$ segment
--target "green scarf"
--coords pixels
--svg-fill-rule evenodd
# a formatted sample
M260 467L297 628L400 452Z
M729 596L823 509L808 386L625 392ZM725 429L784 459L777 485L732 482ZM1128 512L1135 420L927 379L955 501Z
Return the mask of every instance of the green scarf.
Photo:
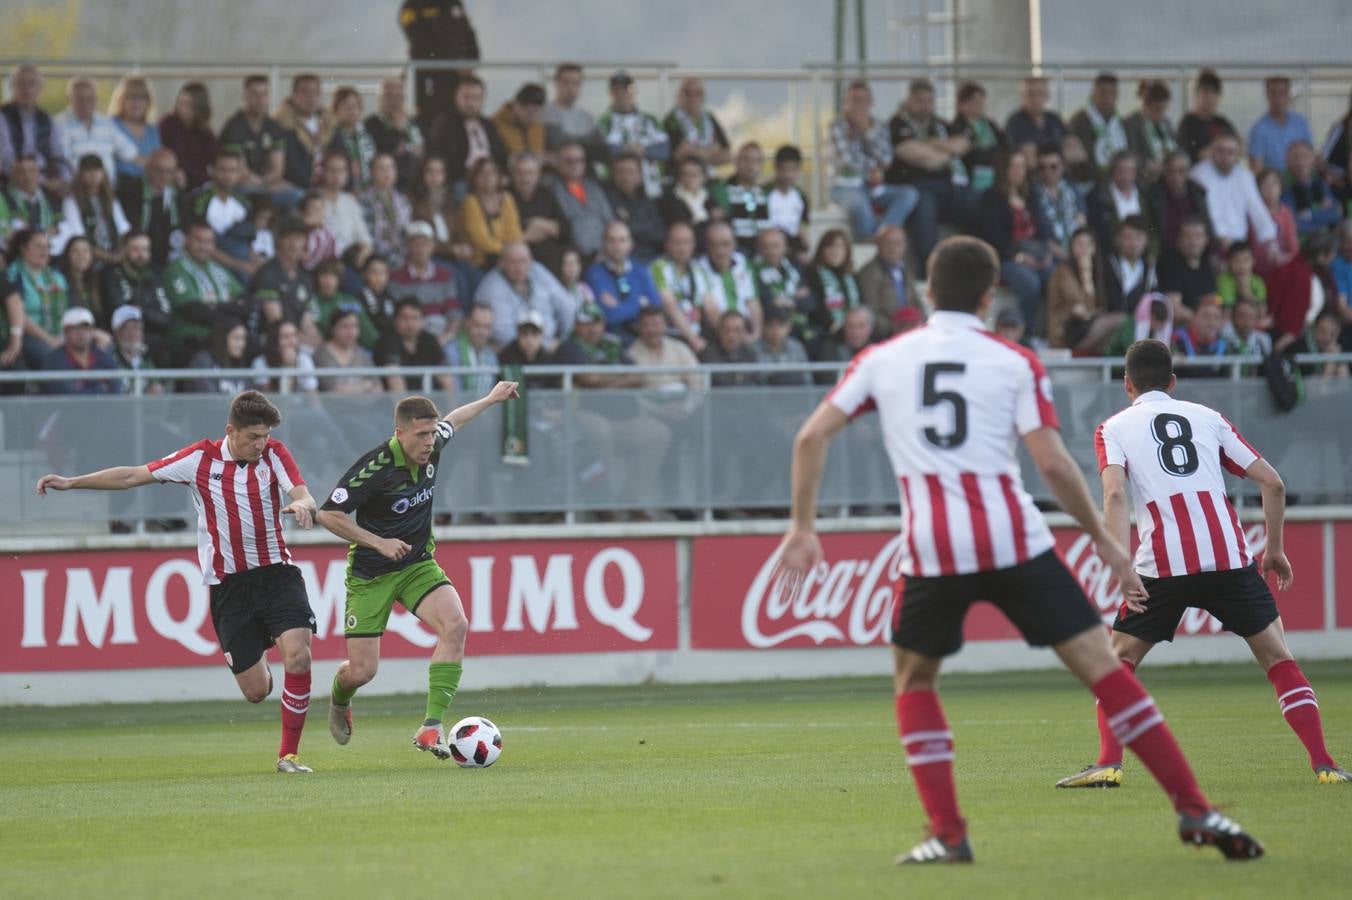
M530 462L528 443L528 411L529 401L527 387L527 380L524 376L523 367L518 365L504 366L501 376L503 380L517 382L519 399L513 402L503 404L502 462L509 465L528 466Z
M833 329L842 325L846 312L860 305L860 296L857 283L853 275L847 274L842 278L829 268L824 266L819 266L818 271L823 287L822 302L830 314Z

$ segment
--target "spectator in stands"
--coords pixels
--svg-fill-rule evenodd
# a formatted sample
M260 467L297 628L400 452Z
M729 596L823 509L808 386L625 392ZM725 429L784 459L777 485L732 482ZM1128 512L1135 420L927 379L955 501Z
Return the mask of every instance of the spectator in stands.
M62 344L51 349L40 366L43 371L108 371L117 369L117 365L111 356L94 343L94 318L90 311L81 307L73 307L66 310L61 319ZM52 394L121 394L122 384L120 380L85 380L76 378L69 381L49 381L41 383L42 392Z
M703 247L705 233L711 222L726 220L726 212L708 188L706 168L702 161L695 157L683 157L677 162L674 180L658 202L658 209L661 216L668 225L679 223L687 224L693 229L698 247Z
M1349 304L1347 289L1348 273L1344 270L1341 274L1335 271L1335 265L1340 261L1339 245L1342 239L1342 228L1346 223L1346 219L1337 231L1312 234L1303 243L1304 253L1322 293L1321 311L1325 308L1337 311L1345 325L1342 342L1345 351L1352 352L1352 326L1352 308ZM1340 277L1343 283L1340 287Z
M150 238L152 252L152 266L161 271L173 255L180 251L184 242L182 200L175 183L178 165L172 150L162 147L152 152L146 162L141 179L124 178L119 185L117 195L132 230L143 232Z
M117 368L132 371L150 371L158 367L144 339L144 327L142 311L137 305L127 305L116 308L111 319L113 341L109 352ZM151 382L145 386L146 393L157 394L163 392L163 385L158 382Z
M242 158L236 150L220 149L211 170L211 180L189 194L186 200L190 220L206 222L216 234L213 259L245 278L249 277L261 263L251 251L256 232L251 216L251 204L237 189L244 167Z
M1002 308L996 316L993 330L996 335L1013 344L1028 346L1026 339L1027 335L1026 324L1021 313L1017 307L1013 306Z
M620 337L625 345L635 335L638 313L643 306L662 306L661 299L646 265L633 259L634 242L628 226L623 221L614 221L606 228L601 255L595 263L586 270L585 279L604 312L607 330Z
M361 326L359 314L352 310L338 309L328 322L326 341L314 354L314 363L317 370L326 370L320 378L320 390L340 394L375 394L384 391L380 380L370 376L327 374L329 370L352 369L374 367L374 362L371 352L359 343Z
M42 79L37 67L22 62L12 70L9 82L10 102L0 108L0 174L12 176L14 163L22 157L30 156L36 161L42 187L60 195L64 194L71 175L71 162L64 154L59 125L38 106L42 91Z
M995 184L982 195L980 208L981 236L994 247L1000 258L1000 281L1017 295L1021 311L1030 331L1039 334L1044 326L1043 300L1056 260L1049 248L1049 235L1039 230L1039 221L1030 207L1026 156L1019 152L1004 151L997 159Z
M610 165L611 179L606 188L609 201L617 219L628 225L634 241L633 257L645 266L659 255L666 231L666 227L655 203L647 194L643 183L642 160L626 150L614 157Z
M1066 178L1064 158L1059 145L1044 145L1034 155L1036 162L1036 176L1030 190L1030 204L1034 215L1038 222L1038 231L1046 236L1048 248L1058 261L1066 258L1071 236L1087 224L1085 204L1081 196Z
M1352 181L1349 177L1349 170L1352 170L1352 104L1350 102L1348 112L1331 126L1321 152L1323 160L1321 168L1325 169L1330 182L1340 199L1345 205L1352 200Z
M653 199L661 197L663 165L670 157L671 145L668 136L655 117L636 108L637 87L632 76L620 70L612 76L609 82L611 105L597 120L597 129L613 157L626 150L641 159L645 192Z
M454 61L463 64L480 60L480 49L476 33L463 0L437 0L433 2L418 0L405 0L400 8L399 22L407 40L410 59L416 61ZM457 69L439 70L424 69L418 72L415 88L416 110L420 124L426 129L435 116L449 107L455 85L466 72Z
M1068 258L1055 269L1049 283L1046 308L1047 338L1052 347L1069 349L1086 355L1101 355L1108 341L1121 327L1126 317L1126 311L1108 312L1106 302L1103 266L1094 234L1090 229L1082 227L1074 232L1070 241Z
M300 73L293 78L291 91L274 112L274 120L288 132L285 166L285 181L303 188L316 182L315 169L321 158L321 149L328 145L334 126L332 114L323 108L320 79L313 73Z
M732 227L739 251L747 255L754 254L756 238L760 231L768 227L769 206L766 192L761 183L764 154L759 144L753 141L744 144L738 149L734 174L726 182L716 183L712 191L718 204L724 209L727 220Z
M248 316L242 304L243 287L230 270L215 261L215 232L205 221L197 220L189 225L183 254L166 269L165 282L173 311L169 332L170 341L179 363L205 347L213 327L226 316L243 322Z
M240 153L244 163L239 184L240 190L245 194L269 193L274 203L286 212L294 208L302 193L302 188L285 180L285 167L288 132L269 115L270 91L267 75L253 74L243 80L243 106L225 122L219 136L219 146ZM311 181L307 179L301 184L308 185Z
M156 111L154 97L149 81L140 74L128 74L121 79L111 95L108 112L112 122L134 145L142 162L134 160L117 160L116 173L119 181L124 178L139 178L143 175L144 161L161 146L158 128L154 121Z
M1247 241L1236 241L1229 246L1226 253L1225 270L1216 276L1217 293L1223 305L1229 307L1242 298L1253 302L1260 312L1260 319L1267 319L1267 293L1266 284L1261 276L1255 274L1253 249Z
M807 315L812 335L805 343L814 359L821 358L827 349L822 342L835 339L843 327L846 312L862 304L862 295L853 272L852 251L848 236L842 229L830 229L821 236L811 263L806 270L806 277L814 302Z
M326 208L323 196L318 190L312 190L303 197L298 207L298 212L306 229L306 248L303 267L312 272L318 265L326 260L338 258L336 238L325 223Z
M669 331L680 337L698 354L707 345L702 335L702 323L707 311L712 309L712 291L708 271L696 262L694 257L696 246L694 230L687 222L674 222L668 230L664 244L664 254L651 264L650 271L670 325Z
M824 354L820 361L833 362L845 362L852 359L873 342L873 336L877 327L873 310L861 306L849 310L845 313L842 326L836 336L826 343Z
M469 173L469 190L461 209L460 230L473 251L471 262L479 269L493 268L505 243L521 239L522 231L519 217L513 197L502 185L501 171L491 157L483 157L474 163Z
M616 217L603 188L587 171L587 158L585 148L580 142L568 139L558 147L556 157L560 176L554 185L553 191L569 227L572 243L584 258L590 260L599 252L606 227Z
M363 347L374 348L382 335L368 314L366 303L342 291L343 266L337 260L330 260L320 265L314 273L315 287L314 293L306 309L305 320L317 333L326 334L333 318L341 312L353 312L357 314L359 328L358 341ZM373 255L370 259L382 259Z
M812 302L811 292L801 271L789 254L788 240L784 233L773 227L761 232L757 239L757 252L751 263L756 284L757 294L762 310L767 311L771 306L781 308L790 318L790 323L797 326L805 324L805 318L800 321L801 307L809 307ZM878 238L881 242L890 229Z
M1140 109L1126 118L1123 124L1129 149L1136 157L1143 182L1152 183L1160 176L1165 159L1178 149L1177 140L1167 114L1171 93L1164 81L1155 79L1141 80L1137 93L1141 104Z
M192 382L191 391L195 393L221 393L231 395L237 394L251 387L251 380L245 375L250 363L247 357L249 338L245 325L238 320L223 318L210 328L208 345L194 354L188 364L189 368L207 370L215 374L202 377Z
M1336 232L1336 245L1337 251L1329 263L1329 267L1335 289L1332 293L1337 295L1339 305L1346 311L1352 298L1352 219L1345 219L1339 226ZM1326 306L1332 306L1326 297Z
M1159 260L1159 290L1173 301L1175 322L1187 324L1203 298L1217 293L1217 281L1207 255L1208 239L1205 222L1194 216L1183 221L1177 246L1166 247Z
M355 192L361 191L369 185L371 180L371 166L376 154L375 143L362 122L363 104L361 96L354 87L346 86L335 89L331 103L334 128L325 148L327 158L327 151L338 151L343 153L349 164L349 189Z
M381 334L387 332L391 326L396 299L390 289L390 263L383 257L372 253L364 263L361 270L362 286L357 298L361 303L367 318Z
M1291 108L1292 96L1290 78L1279 75L1266 78L1264 84L1267 102L1267 112L1256 121L1250 130L1248 140L1248 152L1250 167L1256 172L1265 167L1282 172L1286 163L1287 148L1294 142L1301 139L1313 145L1313 137L1305 117Z
M509 155L525 152L542 154L546 148L545 126L542 120L542 114L546 99L545 89L540 84L528 83L520 87L512 99L503 104L491 119L501 138Z
M441 259L468 262L472 255L472 248L458 235L459 213L458 204L454 201L446 176L446 163L438 157L430 156L423 160L412 191L411 200L413 221L425 221L434 228L434 255Z
M973 81L966 81L959 85L957 93L957 115L952 123L951 134L956 137L965 137L968 142L968 149L961 160L971 191L979 193L994 185L995 170L1001 151L1005 144L1005 138L997 123L986 115L987 94L983 86Z
M706 234L706 252L699 262L709 283L711 301L707 309L705 327L711 329L725 312L736 312L745 317L750 328L750 340L759 339L762 312L754 273L745 256L737 251L732 229L726 222L717 222L710 226Z
M1283 187L1282 175L1272 169L1265 169L1259 175L1257 181L1261 198L1276 227L1276 237L1265 245L1260 245L1254 259L1254 269L1265 281L1267 288L1268 312L1272 319L1275 351L1282 352L1303 333L1311 303L1313 273L1302 251L1293 211L1281 202Z
M61 345L61 319L68 306L68 287L63 275L51 265L50 241L46 233L22 227L11 235L7 256L11 261L4 275L12 289L20 294L23 307L23 353L25 365L32 370L40 370L50 350Z
M566 141L576 141L584 148L584 152L599 160L604 154L605 145L597 128L595 117L588 111L578 105L583 82L583 68L578 64L565 62L557 66L553 78L554 100L546 105L542 113L542 120L546 128L546 148L552 153L557 153Z
M83 76L70 79L66 93L68 108L53 119L62 144L62 151L65 159L78 161L87 155L96 155L101 161L110 181L115 183L118 160L143 165L144 157L140 155L135 145L110 118L96 111L97 93L92 80Z
M1021 89L1022 103L1020 108L1010 115L1006 122L1005 131L1009 145L1024 152L1032 163L1038 150L1047 147L1060 147L1067 132L1066 124L1056 112L1048 109L1050 94L1048 80L1041 76L1030 76L1023 79Z
M1137 303L1132 317L1125 320L1116 334L1111 339L1103 355L1121 357L1134 341L1150 338L1172 345L1175 330L1172 315L1172 305L1164 295L1156 293L1145 293Z
M746 316L734 310L727 310L722 312L717 321L714 338L699 355L701 363L717 365L739 365L754 366L757 361ZM761 373L754 371L717 372L710 377L712 387L737 387L761 384L762 378Z
M372 251L372 238L357 200L347 189L349 174L349 158L343 150L331 149L324 152L319 191L323 204L324 227L333 235L336 251L342 259L358 267Z
M423 306L416 296L403 296L396 304L391 331L383 336L373 352L375 364L382 367L445 366L445 356L436 334L437 330L426 325L424 321ZM404 377L396 374L385 377L386 389L393 393L403 393L410 389ZM439 390L446 391L451 389L451 376L440 374L434 376L434 382Z
M691 77L683 80L678 90L676 104L664 120L663 126L668 136L671 158L678 159L687 156L699 157L709 171L730 161L730 144L721 125L705 105L706 93L702 79Z
M79 157L76 175L70 192L63 203L61 224L53 241L53 252L61 254L69 241L76 236L89 238L95 259L100 265L116 262L120 249L120 240L131 228L121 205L115 197L101 160L97 155L87 154Z
M580 309L584 303L596 303L596 298L590 287L583 278L584 272L583 262L580 253L574 248L570 247L565 250L561 259L559 281L572 300L575 309Z
M1143 191L1143 203L1150 228L1153 248L1162 254L1167 250L1178 246L1182 223L1190 219L1197 219L1202 222L1210 242L1214 237L1205 188L1189 178L1190 166L1187 155L1181 151L1174 151L1164 162L1162 177Z
M68 285L68 305L72 307L78 306L90 310L94 316L97 340L102 346L110 342L110 330L111 308L107 308L103 303L100 283L97 277L96 263L89 239L80 235L69 242L57 263Z
M911 306L923 310L914 279L906 267L907 237L901 228L889 227L879 234L874 258L861 267L856 277L862 305L872 309L882 336L890 335L892 328L892 314L900 307Z
M1135 156L1130 151L1121 151L1112 158L1106 170L1106 178L1097 185L1087 198L1088 222L1095 231L1101 245L1110 246L1118 225L1130 216L1142 216L1145 211L1142 194L1137 182L1138 168Z
M289 321L299 326L301 341L311 348L319 344L324 325L313 320L307 310L314 298L316 289L315 280L303 266L307 240L305 224L296 217L286 217L279 226L276 256L262 265L254 274L248 287L263 321L269 323L281 320Z
M958 223L965 221L971 198L966 171L960 159L971 150L971 138L954 133L935 114L934 86L928 79L916 79L911 82L905 99L888 123L893 157L886 176L889 183L906 185L917 191L915 207L907 220L915 245L922 278L929 254L937 241L939 221Z
M1222 333L1224 322L1221 306L1217 299L1212 296L1198 307L1189 324L1176 329L1173 344L1175 354L1188 359L1233 355L1234 351ZM1196 377L1207 377L1217 375L1219 370L1199 369L1192 367L1184 367L1179 372Z
M251 257L260 264L275 256L276 250L273 226L276 211L269 194L257 194L250 199L250 222L253 228L254 236L250 244Z
M1095 79L1089 103L1072 117L1068 124L1070 132L1076 136L1088 155L1088 160L1099 173L1104 173L1115 156L1128 149L1124 126L1116 111L1119 87L1118 79L1115 75L1105 72L1099 74Z
M628 348L628 356L636 365L655 367L684 367L693 370L688 376L672 373L643 375L640 387L650 391L663 390L663 396L681 397L686 393L682 390L695 391L702 389L702 380L697 371L700 360L687 344L668 335L666 314L659 306L646 306L641 309L637 321L637 338ZM666 412L664 403L661 410Z
M397 163L392 155L381 153L376 156L371 167L371 184L357 196L371 241L372 251L385 256L395 267L402 263L405 252L405 233L412 220L412 209L409 199L397 188L398 178Z
M1229 321L1225 323L1222 334L1236 353L1244 355L1254 355L1265 357L1271 354L1273 345L1271 336L1266 332L1258 328L1260 311L1259 306L1249 299L1238 299L1231 308Z
M792 327L791 312L780 306L767 306L764 315L762 337L751 346L756 362L761 365L791 364L796 365L806 365L809 361L806 349L802 343L791 335ZM811 384L810 372L805 371L793 372L768 372L763 375L765 384L775 386L806 386Z
M1192 164L1208 157L1211 141L1223 134L1237 136L1237 131L1229 120L1217 112L1222 92L1222 81L1214 70L1206 68L1200 71L1195 83L1193 93L1193 108L1180 122L1177 138L1181 148L1187 153Z
M520 378L510 378L513 369L551 364L553 354L545 348L542 329L544 324L543 318L536 311L526 311L516 324L515 338L498 352L499 361L503 368L503 379L521 381L529 388L547 389L557 386L556 378L522 373Z
M460 79L455 89L452 109L438 117L428 132L428 155L440 157L444 161L453 194L458 196L463 190L465 181L474 163L485 157L491 157L502 172L507 166L507 149L494 125L481 115L485 97L484 82L476 76L469 75Z
M560 270L562 255L569 242L568 224L558 200L552 191L544 188L541 183L542 169L541 156L526 152L514 155L510 162L510 188L522 225L522 239L529 245L532 258L557 275Z
M6 239L14 232L20 229L35 229L55 238L61 221L60 202L43 187L39 163L35 156L21 155L13 162L8 183L0 197L0 232Z
M810 204L808 198L799 185L802 169L802 152L796 145L786 144L777 149L774 158L774 176L772 181L766 185L768 214L767 221L770 229L781 231L787 238L795 258L801 257L806 250L804 233L810 222Z
M1327 308L1316 317L1304 339L1304 344L1298 351L1324 354L1337 354L1343 352L1339 339L1343 323L1337 312ZM1348 379L1352 373L1347 362L1339 361L1326 361L1306 369L1306 374L1317 378L1336 379Z
M470 306L459 329L443 346L445 365L455 368L489 367L495 371L485 374L459 374L451 378L459 395L477 398L487 392L496 381L499 361L490 341L494 328L494 314L489 307L476 304Z
M180 187L190 191L206 183L210 176L209 170L217 155L217 141L211 126L212 113L209 95L203 82L194 81L183 84L177 95L173 110L162 118L158 125L163 146L173 151L178 162L182 176Z
M162 279L153 264L152 242L149 236L143 232L132 230L123 237L121 258L118 263L104 267L101 273L101 293L107 307L113 310L113 328L116 333L116 314L121 307L130 306L138 309L141 335L138 340L145 340L148 353L158 367L168 367L169 363L168 333L172 315L172 307Z
M365 119L364 126L374 144L377 154L389 154L396 162L399 185L402 191L409 189L413 183L425 153L424 139L420 129L406 109L405 80L400 76L382 80L377 110Z
M1316 169L1317 158L1313 148L1308 142L1299 139L1290 145L1287 152L1287 171L1282 201L1294 214L1299 233L1303 236L1309 232L1325 230L1336 224L1342 217L1342 211L1332 187Z
M0 271L0 348L0 372L24 371L28 368L24 361L23 347L24 337L24 308L21 293L8 279L5 271ZM0 395L10 395L22 393L26 387L21 383L2 383L0 387Z
M1142 217L1132 214L1118 223L1114 239L1114 253L1109 256L1105 268L1104 308L1110 312L1123 312L1137 308L1140 300L1157 289L1156 261L1148 255L1148 226ZM1170 304L1169 319L1173 321L1172 303Z
M832 122L829 129L834 173L830 195L832 201L846 209L854 236L860 240L872 238L882 225L902 225L920 200L917 189L909 184L884 183L884 175L893 162L893 142L889 140L887 126L872 116L873 97L869 84L856 80L847 87L839 116ZM881 217L874 214L875 204L883 210Z
M547 349L552 352L571 329L576 312L574 300L547 268L532 259L529 247L522 239L505 243L494 270L483 278L475 293L475 304L490 309L493 314L494 329L490 339L494 346L502 346L514 339L517 325L528 311L536 313Z
M433 258L434 232L428 222L414 221L407 231L408 254L405 264L395 269L391 276L395 294L402 298L413 297L418 300L425 327L441 341L455 332L462 314L463 306L455 276L449 267Z
M301 344L297 327L293 322L283 319L268 323L263 353L254 357L251 366L254 370L277 369L291 369L296 373L277 377L256 377L252 385L257 389L269 392L296 393L316 393L319 388L318 379L315 375L316 365L309 348Z

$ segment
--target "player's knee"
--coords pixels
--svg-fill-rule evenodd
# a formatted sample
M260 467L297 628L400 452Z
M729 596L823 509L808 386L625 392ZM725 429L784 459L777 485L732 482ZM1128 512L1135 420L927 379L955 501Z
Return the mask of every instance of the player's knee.
M310 647L306 645L298 648L293 648L284 654L283 665L286 672L294 674L304 673L310 671L312 658Z
M456 610L446 616L439 635L444 641L463 643L466 638L468 630L468 620L462 610Z
M258 704L265 700L270 692L270 687L258 687L250 686L243 688L243 693L246 700L252 704Z
M352 687L359 687L368 683L375 678L379 663L373 662L361 662L349 661L347 667L347 676L344 680L350 682Z

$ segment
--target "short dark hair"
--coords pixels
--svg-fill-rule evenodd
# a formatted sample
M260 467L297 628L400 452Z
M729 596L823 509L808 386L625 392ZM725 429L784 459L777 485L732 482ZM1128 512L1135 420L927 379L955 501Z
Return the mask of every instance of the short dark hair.
M516 93L514 98L517 103L530 106L543 106L546 102L546 93L544 87L536 83L526 83Z
M1064 160L1064 153L1061 147L1054 143L1046 143L1037 147L1037 157L1048 156L1055 156Z
M612 155L611 160L612 169L617 164L621 162L632 162L641 166L642 160L637 154L629 150L623 150Z
M390 262L388 258L378 253L370 253L362 264L361 269L363 276L373 264L382 264L390 269Z
M312 82L318 84L320 83L320 78L316 73L299 73L293 77L291 90L293 94L304 84Z
M281 421L280 411L260 392L253 389L237 394L231 402L227 422L236 429L242 429L262 425L272 428L277 427Z
M1242 253L1252 253L1252 248L1248 241L1244 240L1239 240L1231 243L1227 249L1226 254L1227 261Z
M268 76L258 73L254 73L245 76L243 80L243 87L247 89L255 84L262 83L266 85L270 83Z
M149 234L143 230L132 228L122 236L120 243L123 248L127 247L132 240L139 238L145 238L149 239Z
M868 81L861 79L854 79L848 85L846 90L847 92L858 90L862 90L872 95L872 91Z
M777 167L786 163L794 163L801 164L803 157L800 148L792 144L786 144L779 147L776 151L774 157L774 165Z
M662 307L654 305L646 305L639 308L637 319L642 319L646 317L656 316L665 318L665 312Z
M1148 104L1159 102L1167 102L1171 97L1170 89L1163 80L1155 79L1144 79L1139 83L1137 94L1143 103Z
M580 64L573 62L564 62L557 65L553 75L554 79L559 79L562 75L570 73L583 74L583 68Z
M956 99L958 103L963 103L979 95L983 96L987 93L985 89L980 83L973 81L965 81L960 84L957 92Z
M231 144L218 149L213 160L217 163L226 159L233 159L243 164L244 160L243 154Z
M1207 230L1207 221L1198 215L1186 215L1180 222L1179 227L1180 233L1183 228L1199 226Z
M483 80L476 75L472 74L461 74L456 83L455 89L458 93L459 89L467 85L472 86L476 86L482 89L485 87Z
M344 266L342 262L335 258L330 258L322 261L315 267L313 275L316 280L323 275L331 275L341 281L344 271Z
M920 77L910 81L908 87L908 94L926 93L933 94L935 93L934 83L927 78Z
M1094 81L1094 86L1107 85L1117 86L1119 82L1118 76L1110 72L1100 72L1096 77Z
M1130 229L1138 231L1144 234L1148 234L1150 229L1146 220L1143 216L1136 214L1126 216L1119 224L1116 229L1116 233L1119 234L1126 230Z
M1196 90L1209 90L1218 94L1222 94L1222 81L1218 74L1215 70L1208 68L1203 68L1198 74L1195 87Z
M205 229L215 235L214 229L211 225L205 218L198 217L192 219L187 225L186 230L189 232Z
M435 403L427 397L419 396L412 396L402 399L396 406L395 417L396 425L407 425L419 420L436 419L440 417Z
M324 335L327 340L332 340L338 325L348 317L356 318L360 324L360 316L356 309L351 307L339 307L332 314L326 326Z
M1268 77L1264 79L1264 86L1265 90L1275 85L1283 85L1289 88L1291 84L1291 80L1288 76L1281 74L1276 74Z
M954 236L941 241L931 254L928 265L929 285L936 307L942 310L975 313L979 308L982 298L996 283L999 273L998 257L990 245L974 237Z
M678 172L688 165L694 165L700 168L701 172L705 170L705 163L697 156L693 154L684 154L676 162L676 171Z
M1168 390L1173 376L1173 358L1169 347L1161 341L1154 339L1142 339L1131 344L1126 353L1126 373L1139 393L1155 390Z
M304 222L298 215L292 214L288 214L282 218L275 230L278 240L294 234L307 235L307 228Z
M408 296L404 296L396 301L392 314L392 318L397 316L405 309L410 307L416 310L421 314L422 312L422 304L416 297Z

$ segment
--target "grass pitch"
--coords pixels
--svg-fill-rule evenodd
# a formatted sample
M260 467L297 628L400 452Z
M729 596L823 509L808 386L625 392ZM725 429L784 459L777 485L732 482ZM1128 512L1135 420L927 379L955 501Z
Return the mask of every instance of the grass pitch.
M1179 844L1165 799L1134 759L1118 791L1056 791L1052 782L1093 759L1097 744L1090 696L1062 672L949 677L943 692L957 744L959 789L977 857L976 866L898 870L891 858L921 838L924 818L903 765L892 718L889 680L876 679L600 689L534 689L461 694L451 715L486 714L504 730L505 754L490 770L461 770L412 749L408 742L421 714L422 698L357 698L354 742L339 749L326 733L326 700L317 695L301 754L317 774L290 778L271 772L278 730L275 697L259 708L240 702L0 710L0 897L391 897L419 894L514 897L867 897L888 895L1022 897L1345 897L1351 883L1352 786L1317 786L1261 672L1251 665L1143 670L1212 798L1266 843L1268 858L1240 865ZM1334 755L1352 763L1352 662L1308 665Z

